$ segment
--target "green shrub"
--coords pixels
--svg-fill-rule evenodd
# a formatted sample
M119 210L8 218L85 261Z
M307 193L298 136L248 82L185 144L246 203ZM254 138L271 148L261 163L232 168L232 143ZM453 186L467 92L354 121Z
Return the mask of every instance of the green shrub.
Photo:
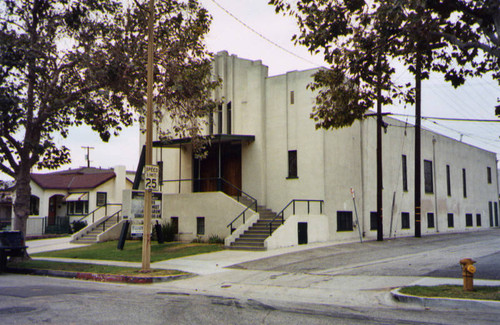
M208 238L208 243L213 244L222 244L224 243L224 239L221 238L217 235L210 235L209 240Z
M161 227L163 235L165 242L171 242L175 240L176 230L173 224L169 222L165 222L161 224Z
M73 221L72 224L72 229L73 233L75 233L86 227L87 225L86 221Z
M198 236L192 240L192 243L203 243L203 240L201 236Z

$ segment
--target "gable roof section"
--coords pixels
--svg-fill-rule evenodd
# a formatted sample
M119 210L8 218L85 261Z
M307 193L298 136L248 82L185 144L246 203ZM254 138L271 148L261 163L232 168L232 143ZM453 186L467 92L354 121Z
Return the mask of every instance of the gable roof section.
M84 167L82 168L71 170L55 172L46 174L31 174L31 180L44 189L64 189L69 190L94 188L116 177L116 175L112 169L101 169Z

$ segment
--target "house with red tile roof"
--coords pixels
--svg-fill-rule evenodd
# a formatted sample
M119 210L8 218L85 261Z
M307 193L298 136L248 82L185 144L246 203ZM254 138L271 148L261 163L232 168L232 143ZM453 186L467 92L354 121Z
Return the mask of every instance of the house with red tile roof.
M132 188L132 176L127 177L127 172L124 166L119 166L109 169L90 167L85 167L41 174L33 173L31 184L32 194L30 208L30 216L28 223L27 235L41 234L49 226L55 225L62 219L72 222L83 219L94 211L102 207L112 206L121 206L123 190ZM90 220L84 220L89 224Z

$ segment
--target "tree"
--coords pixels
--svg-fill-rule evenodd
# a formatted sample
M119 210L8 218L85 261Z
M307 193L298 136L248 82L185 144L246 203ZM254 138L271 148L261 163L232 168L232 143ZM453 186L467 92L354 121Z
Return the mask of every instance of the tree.
M320 91L312 116L321 128L350 126L355 120L362 118L365 111L374 105L376 96L376 63L377 51L382 51L381 63L383 102L388 103L395 99L411 103L415 102L415 90L408 85L395 83L389 76L395 71L392 62L400 61L407 66L410 72L415 73L417 52L421 54L423 71L421 76L424 80L432 71L441 73L455 87L462 85L468 76L479 76L490 72L499 79L498 59L499 49L500 3L494 0L475 1L469 0L376 0L372 1L358 0L298 0L294 6L285 0L270 0L268 4L275 5L276 11L296 17L300 32L292 37L295 42L306 47L313 53L323 52L325 60L331 65L330 69L317 72L311 87Z
M70 161L68 148L55 144L54 135L59 133L66 139L70 126L86 124L99 134L103 141L107 141L112 134L117 135L122 127L132 124L135 118L134 112L143 113L146 99L147 21L148 14L140 0L125 8L121 2L112 0L55 1L39 0L25 1L1 0L0 8L0 170L16 180L15 218L13 228L25 232L31 192L30 183L30 171L32 167L54 169ZM155 116L159 119L167 113L175 122L172 133L196 136L201 128L200 118L213 110L215 105L210 98L211 90L218 84L210 78L210 56L203 43L204 35L208 32L211 18L196 0L183 1L169 0L157 3L155 32L158 45L155 54Z

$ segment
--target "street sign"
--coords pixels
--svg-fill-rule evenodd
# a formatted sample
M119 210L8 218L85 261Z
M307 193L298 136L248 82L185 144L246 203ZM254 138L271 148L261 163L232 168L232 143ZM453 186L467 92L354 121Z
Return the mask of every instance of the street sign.
M145 190L158 191L159 189L159 170L160 170L158 166L150 165L146 165L144 174L145 178Z

